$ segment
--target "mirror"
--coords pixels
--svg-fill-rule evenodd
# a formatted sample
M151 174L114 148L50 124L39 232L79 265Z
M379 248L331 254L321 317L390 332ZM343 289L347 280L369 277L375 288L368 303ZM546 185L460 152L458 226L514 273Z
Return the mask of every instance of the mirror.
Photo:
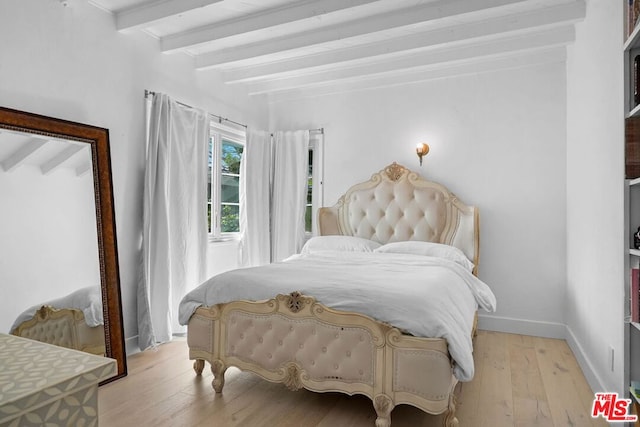
M0 333L23 331L29 337L29 327L39 321L38 330L55 330L57 344L69 347L69 342L83 342L81 350L117 359L118 374L106 382L125 376L127 371L122 318L108 130L92 126L0 107L0 196L3 201L0 217L0 276L4 296L0 302ZM46 303L60 300L69 303L70 307L40 308Z

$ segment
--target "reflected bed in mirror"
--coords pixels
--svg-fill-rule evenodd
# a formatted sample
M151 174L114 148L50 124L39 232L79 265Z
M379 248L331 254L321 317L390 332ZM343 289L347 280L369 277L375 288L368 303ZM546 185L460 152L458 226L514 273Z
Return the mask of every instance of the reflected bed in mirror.
M114 358L118 363L118 378L126 375L126 365L120 294L108 129L41 116L0 107L0 192L3 202L0 217L0 276L5 295L12 295L0 301L0 332L6 332Z

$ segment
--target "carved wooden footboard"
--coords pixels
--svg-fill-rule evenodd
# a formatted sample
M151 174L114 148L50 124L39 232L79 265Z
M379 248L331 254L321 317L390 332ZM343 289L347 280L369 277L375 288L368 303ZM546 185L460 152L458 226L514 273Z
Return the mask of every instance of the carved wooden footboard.
M446 412L445 426L456 426L454 391L457 381L452 372L452 362L444 339L415 337L404 335L397 329L360 314L337 311L322 305L311 298L295 292L289 295L279 295L270 300L258 302L239 301L207 307L199 307L188 322L188 340L190 359L195 359L194 368L197 374L202 374L205 360L209 362L214 375L213 388L220 394L224 385L224 374L229 365L252 372L269 381L285 384L291 391L303 388L317 392L335 391L350 394L362 394L371 398L377 414L376 427L389 427L391 410L398 404L410 404L428 413L439 414Z

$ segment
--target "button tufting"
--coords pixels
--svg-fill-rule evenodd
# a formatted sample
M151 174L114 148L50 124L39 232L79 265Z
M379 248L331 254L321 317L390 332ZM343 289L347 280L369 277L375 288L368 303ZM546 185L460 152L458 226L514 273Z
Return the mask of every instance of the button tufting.
M282 346L283 345L283 341L281 340L278 341L279 346Z
M304 344L300 343L299 346L300 349L303 349L304 348Z
M337 370L339 369L339 365L338 364L334 364L334 369Z
M259 337L258 341L259 343L263 343L263 338L261 337Z
M351 352L349 351L346 352L347 357L351 357Z
M327 352L327 348L326 347L322 347L322 352L325 353Z

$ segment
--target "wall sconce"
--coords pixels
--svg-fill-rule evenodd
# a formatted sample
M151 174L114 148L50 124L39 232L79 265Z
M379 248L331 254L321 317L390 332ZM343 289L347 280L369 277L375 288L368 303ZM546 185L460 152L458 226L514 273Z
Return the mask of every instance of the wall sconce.
M429 146L425 143L419 143L416 148L416 152L420 162L420 166L422 166L422 162L423 156L427 155L429 151Z

